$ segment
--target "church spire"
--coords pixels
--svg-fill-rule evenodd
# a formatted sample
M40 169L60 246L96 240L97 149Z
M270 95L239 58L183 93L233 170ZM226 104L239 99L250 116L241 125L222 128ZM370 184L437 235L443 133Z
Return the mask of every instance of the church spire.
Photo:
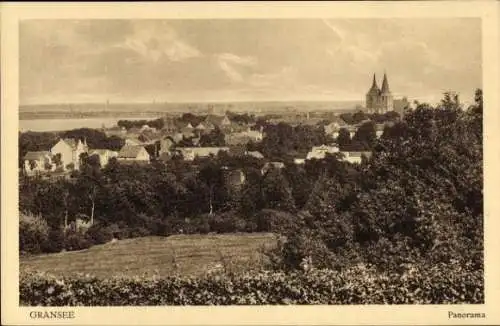
M368 93L373 94L378 94L379 92L379 88L376 81L376 76L374 73L373 78L373 80L372 85Z
M378 89L378 86L376 80L376 76L374 73L373 78L373 80L372 87L370 88L374 89Z
M384 74L383 82L382 84L381 93L390 93L387 77L385 72Z

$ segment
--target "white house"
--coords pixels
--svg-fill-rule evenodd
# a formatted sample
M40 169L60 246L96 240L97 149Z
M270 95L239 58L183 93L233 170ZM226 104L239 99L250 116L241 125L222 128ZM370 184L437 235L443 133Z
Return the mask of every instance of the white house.
M332 146L322 145L320 146L313 146L311 150L307 155L306 159L308 160L313 159L324 159L327 153L329 154L333 154L339 152L339 148L336 146Z
M52 157L60 153L63 168L66 168L69 164L73 164L75 170L78 170L80 165L80 154L88 152L88 147L85 139L83 142L79 139L77 140L70 138L60 139L50 150Z

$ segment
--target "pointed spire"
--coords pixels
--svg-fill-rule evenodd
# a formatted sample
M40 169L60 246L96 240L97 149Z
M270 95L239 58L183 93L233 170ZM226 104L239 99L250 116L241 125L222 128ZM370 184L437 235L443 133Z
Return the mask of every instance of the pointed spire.
M373 82L371 87L368 93L374 95L378 95L379 91L380 91L377 84L376 80L376 76L374 73L373 78Z
M386 73L384 73L383 83L382 84L381 93L390 93L387 77Z

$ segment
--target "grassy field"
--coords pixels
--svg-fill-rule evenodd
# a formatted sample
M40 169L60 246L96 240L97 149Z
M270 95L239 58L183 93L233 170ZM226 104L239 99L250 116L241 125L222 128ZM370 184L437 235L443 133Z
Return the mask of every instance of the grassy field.
M175 274L190 275L197 275L226 266L227 270L248 270L257 269L264 265L264 258L261 252L261 248L272 247L276 242L276 237L269 233L255 233L251 234L195 235L178 235L167 237L147 237L121 240L107 244L94 246L86 250L74 252L66 252L19 258L21 271L40 271L56 275L67 276L82 273L105 277L122 275L133 276L150 275L154 274L162 276Z

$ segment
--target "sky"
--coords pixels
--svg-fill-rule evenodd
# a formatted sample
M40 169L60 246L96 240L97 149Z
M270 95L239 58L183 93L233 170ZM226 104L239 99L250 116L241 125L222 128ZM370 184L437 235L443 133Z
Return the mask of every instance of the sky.
M364 100L375 72L380 87L384 71L388 77L390 88L396 98L403 96L424 101L433 101L441 98L443 92L449 90L459 92L464 100L470 100L475 88L481 87L481 21L475 18L395 19L360 19L268 19L200 20L27 20L20 23L19 51L20 63L20 104L80 103L87 102L144 102L269 101L314 100L323 101Z

